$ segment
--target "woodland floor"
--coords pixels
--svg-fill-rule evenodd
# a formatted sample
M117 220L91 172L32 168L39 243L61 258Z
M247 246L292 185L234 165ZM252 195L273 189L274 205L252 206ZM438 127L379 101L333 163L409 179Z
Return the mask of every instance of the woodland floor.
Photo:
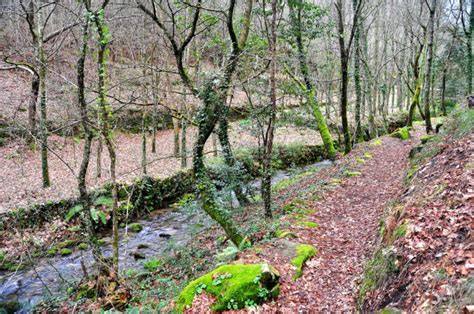
M41 173L41 163L39 150L33 151L26 145L18 141L9 142L6 146L0 148L0 212L37 203L73 197L77 194L77 181L76 176L81 162L83 141L55 136L51 136L49 140L49 167L52 186L46 189L42 188ZM117 172L118 180L128 182L141 175L142 135L138 134L117 133L114 138L117 149ZM156 153L151 153L151 136L147 137L148 150L147 155L147 167L148 175L162 178L170 176L180 170L180 159L173 157L173 130L158 131L156 137ZM320 144L320 135L314 130L289 126L277 128L275 142L279 144L298 143L305 144ZM97 166L97 143L93 142L92 150L87 183L90 189L100 187L109 180L108 161L108 155L104 145L101 161L102 167L102 178L96 178ZM230 137L233 147L246 147L258 145L257 138L247 129L236 122L231 124ZM190 127L187 140L188 146L188 155L190 156L196 132L195 128ZM208 152L214 151L210 140L206 148ZM187 163L191 164L191 157Z
M417 143L419 134L413 134L412 140L404 141L386 136L378 140L361 144L349 154L338 160L333 166L306 178L280 193L280 207L303 198L307 212L313 212L303 217L307 221L315 222L320 226L313 228L298 225L302 218L295 214L285 217L290 227L286 229L298 237L291 242L313 245L317 250L316 256L306 263L302 277L296 281L293 280L294 269L289 262L294 257L288 254L286 240L281 239L275 242L264 244L261 251L247 251L239 256L237 263L245 262L250 263L267 262L276 267L280 274L281 293L276 301L262 305L263 312L281 312L285 313L304 312L343 312L355 310L358 288L366 261L374 251L378 236L379 223L386 206L403 192L403 179L407 168L410 149ZM199 297L194 302L192 311L197 312L204 310L211 300ZM360 172L359 176L349 176L347 171Z

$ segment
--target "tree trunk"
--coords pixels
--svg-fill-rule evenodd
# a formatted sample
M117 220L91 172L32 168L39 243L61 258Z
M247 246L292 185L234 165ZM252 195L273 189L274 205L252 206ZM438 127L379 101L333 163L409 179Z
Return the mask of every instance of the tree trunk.
M88 241L93 253L93 257L100 263L104 261L97 239L90 213L90 200L86 183L87 173L90 160L92 139L93 139L93 133L90 128L90 123L87 111L87 103L85 97L85 82L84 84L85 73L84 68L88 47L90 21L85 13L85 21L83 25L82 44L77 65L78 97L78 104L80 109L81 123L85 134L84 143L83 154L78 176L78 181L79 199L84 209L80 212L82 229L86 232Z
M424 86L423 98L424 100L424 112L425 116L426 132L429 133L433 131L431 121L430 98L431 74L432 69L433 51L434 34L435 22L435 13L437 4L437 0L432 0L430 8L429 26L429 30L427 44L425 71Z
M361 137L361 112L362 90L361 84L360 65L360 38L361 26L360 28L361 23L359 21L355 26L354 43L354 84L356 97L355 108L355 125L356 129L355 134L355 141L361 140L360 135ZM356 11L357 7L358 0L353 0L353 10Z
M269 40L269 50L271 58L270 63L270 94L271 110L267 128L264 139L263 171L263 175L261 185L262 189L261 192L264 203L265 217L272 218L271 186L272 168L271 163L272 159L274 132L276 116L276 104L277 100L276 89L277 45L276 31L277 25L277 0L272 0L271 4L272 10L272 16Z
M296 41L297 47L298 60L301 73L303 77L305 85L305 92L307 97L313 97L313 99L307 98L307 101L311 108L317 124L317 126L324 144L328 158L334 159L336 152L333 141L332 136L329 131L328 127L319 107L316 97L316 91L310 79L306 53L304 50L302 34L302 4L301 0L298 0L298 4L289 6L290 12L290 20L292 31Z
M441 97L441 105L443 116L447 116L447 112L445 100L446 82L447 73L447 69L446 66L443 70L442 78Z

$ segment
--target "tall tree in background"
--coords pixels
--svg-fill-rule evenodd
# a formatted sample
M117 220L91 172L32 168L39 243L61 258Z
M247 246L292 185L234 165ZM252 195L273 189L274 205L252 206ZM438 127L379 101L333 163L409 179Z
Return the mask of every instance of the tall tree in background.
M355 104L355 136L354 142L360 139L361 134L361 115L362 95L361 74L360 70L361 66L361 43L360 45L361 38L362 22L362 18L360 18L354 23L356 23L353 27L355 28L354 37L354 51L353 55L354 69L354 79L355 97L356 95ZM363 0L352 0L354 13L357 9L358 3Z
M423 94L426 131L428 133L432 131L430 103L430 91L432 71L433 59L434 32L435 24L435 16L437 4L437 0L425 0L425 4L426 4L429 10L429 20L427 40L426 60L425 67L424 90Z
M344 10L344 4L342 0L336 0L335 6L337 14L338 36L340 59L340 72L341 76L340 91L340 111L343 133L344 139L345 153L351 152L352 146L347 114L348 100L349 70L350 53L359 18L364 0L353 0L357 2L354 7L352 24L348 39L346 44L344 20L345 15Z
M474 14L471 13L474 7L474 0L470 0L470 6L469 13L467 8L469 0L459 0L459 13L465 38L467 62L466 75L466 91L467 95L472 95L473 81L472 77L473 75L473 44L474 22Z
M326 150L327 156L331 159L335 158L336 152L331 134L327 126L326 121L322 113L316 97L316 89L311 81L304 43L305 39L310 40L316 38L322 30L320 29L321 25L319 23L323 13L320 7L306 2L305 0L289 0L288 3L290 11L290 33L296 45L299 68L304 80L304 84L299 84L306 95L307 101L311 109ZM300 82L295 78L298 83Z
M264 202L265 215L268 219L272 217L271 186L272 169L271 165L273 149L274 132L276 119L277 101L277 83L276 85L277 62L277 0L271 0L271 12L272 12L270 25L269 40L270 66L270 108L269 117L265 134L263 137L263 166L262 189L262 198Z

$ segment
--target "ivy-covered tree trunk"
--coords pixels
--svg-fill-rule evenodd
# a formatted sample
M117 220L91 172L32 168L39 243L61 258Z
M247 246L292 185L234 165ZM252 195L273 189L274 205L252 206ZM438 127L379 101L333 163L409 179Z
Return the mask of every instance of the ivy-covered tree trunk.
M118 226L118 196L116 178L116 154L114 144L112 139L111 124L111 109L107 102L107 88L106 83L109 51L108 46L111 36L105 21L105 7L109 1L105 0L102 6L94 15L97 28L98 38L98 73L99 77L98 88L98 100L100 127L100 131L108 151L110 162L110 181L112 196L112 245L113 249L112 258L112 274L118 279L119 265L119 249Z
M91 16L88 11L84 16L82 35L82 43L79 58L77 64L78 99L78 103L80 111L81 122L84 132L84 147L78 177L78 182L79 198L83 208L80 214L80 218L82 230L86 232L88 241L93 253L94 258L100 263L104 261L104 258L99 247L93 224L90 213L90 199L87 191L86 178L90 160L92 139L94 135L90 127L90 123L87 110L87 103L85 97L85 61L87 56L89 35L90 23L90 18ZM88 9L90 6L90 1L85 1L85 5Z
M229 108L223 103L223 113L219 116L218 121L218 125L217 134L220 144L222 148L222 154L224 158L226 165L230 168L234 168L236 164L236 160L231 148L228 132L229 123L228 120L228 114ZM234 191L239 202L242 205L248 204L248 199L245 194L240 185L236 185Z
M298 0L289 2L290 16L290 21L293 37L294 35L297 46L298 61L300 69L305 85L305 92L307 97L307 101L311 108L316 121L318 129L324 144L328 158L333 159L335 156L336 152L331 134L327 126L326 121L321 111L316 98L316 92L310 78L306 55L303 44L302 13L302 0ZM313 99L308 98L313 96Z
M222 103L224 103L224 98L217 93L226 92L227 88L213 85L212 79L207 83L208 87L204 90L202 100L203 106L199 111L197 118L198 128L198 135L194 146L193 163L193 170L196 183L196 187L199 194L203 210L223 228L231 240L235 245L239 246L244 239L230 217L228 212L217 204L215 195L216 189L208 175L204 163L204 148L205 144L211 135L218 120L219 115L222 114Z

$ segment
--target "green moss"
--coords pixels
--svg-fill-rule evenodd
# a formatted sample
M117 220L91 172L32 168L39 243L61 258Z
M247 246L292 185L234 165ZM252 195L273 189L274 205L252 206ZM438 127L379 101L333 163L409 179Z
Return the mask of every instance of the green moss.
M382 140L379 138L376 139L372 141L371 141L369 145L373 147L375 146L379 146L382 145Z
M366 159L372 159L373 157L370 153L366 152L365 151L364 156Z
M57 252L56 248L52 248L48 249L46 254L49 256L54 256L58 253Z
M366 161L362 158L356 158L356 162L362 164L364 164Z
M374 290L379 287L392 275L398 271L396 253L390 248L385 249L380 249L376 252L374 256L367 264L365 268L363 281L360 286L359 295L359 304L363 304L365 297L367 293Z
M388 308L384 308L381 312L380 310L380 314L398 314L403 312L397 309L393 308L386 307Z
M70 248L74 246L75 245L77 241L73 240L67 240L58 243L54 246L58 249L66 248Z
M286 238L284 237L293 238L297 238L297 236L293 233L289 231L280 230L276 230L275 233L276 237L279 238Z
M133 223L129 225L128 226L128 230L132 231L130 232L138 233L143 229L142 225L138 223Z
M86 250L88 247L89 246L85 243L81 243L78 245L78 249L81 250Z
M217 298L215 302L211 307L211 310L218 311L242 308L247 304L251 303L260 304L264 302L268 299L277 296L279 292L279 287L278 283L279 275L277 271L267 264L235 264L233 265L224 265L205 275L195 280L186 286L178 296L175 309L179 312L183 312L188 307L192 305L195 295L205 292Z
M21 264L18 264L11 260L4 251L0 251L0 271L4 270L13 271L23 268Z
M72 254L72 250L68 248L63 248L62 250L61 248L60 255L63 256L67 256L71 254Z
M303 226L310 228L315 228L319 226L319 224L311 221L301 221L303 222L298 222L298 225Z
M163 263L162 260L156 258L152 258L144 263L144 268L149 271L152 272L156 271L159 267L161 267Z
M295 268L296 266L296 271L293 277L294 280L296 280L302 276L303 272L303 267L308 260L315 256L317 251L316 250L312 245L305 244L301 244L296 247L296 254L295 258L292 259L291 263Z
M401 224L397 226L397 227L393 232L391 236L391 240L394 241L401 238L405 236L408 228L408 222L406 221Z
M362 175L362 173L358 171L345 171L344 174L346 177L356 177Z
M393 137L398 138L402 140L408 140L410 137L410 135L408 127L403 127L398 129L390 135Z
M429 141L434 138L434 135L424 135L420 137L420 140L422 144L424 144L428 142Z

